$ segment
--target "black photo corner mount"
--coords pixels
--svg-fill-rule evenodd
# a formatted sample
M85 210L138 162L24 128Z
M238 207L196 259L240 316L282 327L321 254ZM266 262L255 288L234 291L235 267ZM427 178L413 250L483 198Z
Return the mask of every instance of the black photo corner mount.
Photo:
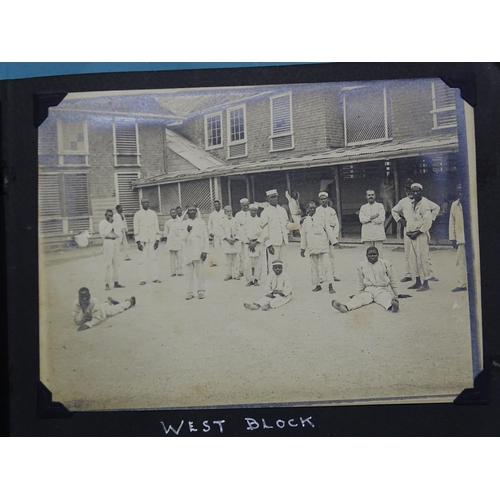
M39 380L37 388L37 396L38 418L71 418L74 412L70 412L62 403L52 401L52 392Z
M458 88L460 91L461 98L469 104L470 106L475 107L477 104L477 91L475 74L471 72L461 75L444 75L440 77L443 82L450 87L454 88Z
M483 369L474 379L474 387L465 389L457 396L453 402L456 405L488 405L490 402L490 393L491 371L490 365L488 364Z
M65 98L68 92L42 92L40 93L35 93L33 96L33 103L34 125L38 128L45 120L48 116L49 109L51 106L55 106L59 105L61 101Z

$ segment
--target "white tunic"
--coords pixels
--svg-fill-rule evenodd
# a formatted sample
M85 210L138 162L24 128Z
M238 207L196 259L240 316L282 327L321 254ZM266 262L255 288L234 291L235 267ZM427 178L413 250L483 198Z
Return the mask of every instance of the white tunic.
M176 219L171 218L165 222L163 235L167 238L167 242L166 247L168 250L177 251L181 250L182 246L182 242L179 235L180 228L182 223L178 217L174 218Z
M208 232L213 235L217 237L223 237L223 232L222 223L225 216L223 210L215 210L209 215L208 224Z
M383 204L376 202L372 204L368 203L360 207L359 219L362 224L361 239L363 242L368 241L384 241L386 238L384 226L385 218L385 210ZM378 216L372 220L370 219L373 214Z
M287 227L288 221L288 216L286 210L279 205L275 206L270 205L262 211L260 218L261 226L266 244L266 247L273 246L280 246L284 244L288 244L288 231Z
M462 204L460 198L452 203L450 211L449 228L449 239L454 240L459 244L465 244L465 238L464 225Z
M357 269L358 275L358 293L362 293L367 287L391 287L396 297L399 293L399 291L396 277L391 263L385 259L379 258L376 263L372 264L367 260L360 262Z
M241 251L240 230L239 225L235 218L230 219L226 217L223 221L223 235L222 246L224 253L240 253ZM231 239L236 239L236 241L231 245L228 240Z
M330 242L334 243L336 239L334 235L333 230L323 215L316 212L313 216L307 216L304 220L301 233L301 242L300 246L301 250L308 250L309 255L325 253L329 252Z
M338 243L339 230L340 228L338 218L335 210L331 207L327 206L327 207L320 206L316 208L316 212L324 216L326 221L333 231L334 239L333 244Z
M135 242L154 242L160 239L160 233L158 220L156 212L150 209L147 210L141 209L134 214L133 222Z
M184 243L184 264L186 265L192 263L192 262L201 260L201 253L209 253L209 238L206 223L200 218L193 219L195 220L189 219L181 222L179 234L180 238ZM188 225L192 226L191 232L187 230Z
M292 290L291 283L290 279L287 273L283 272L279 275L277 275L273 272L270 272L267 278L265 288L265 294L275 293L280 290L286 297L292 294Z

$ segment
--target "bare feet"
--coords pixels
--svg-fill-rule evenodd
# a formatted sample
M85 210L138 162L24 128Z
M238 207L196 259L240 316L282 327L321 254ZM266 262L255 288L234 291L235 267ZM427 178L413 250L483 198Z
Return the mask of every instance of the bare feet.
M334 308L342 313L344 313L348 312L347 306L343 304L336 300L332 300L332 305Z
M391 312L396 313L399 311L399 301L395 298L393 298L391 302Z
M332 284L329 284L329 293L332 294L336 293L336 291L334 289Z
M252 310L258 310L260 306L254 303L244 303L244 307L247 309Z
M318 285L311 291L316 292L323 290L321 289L323 288L319 285Z

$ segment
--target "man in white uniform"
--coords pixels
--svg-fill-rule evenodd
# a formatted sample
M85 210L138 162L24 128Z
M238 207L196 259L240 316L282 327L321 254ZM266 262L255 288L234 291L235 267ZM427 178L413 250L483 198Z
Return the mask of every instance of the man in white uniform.
M158 276L156 251L158 247L160 238L160 233L158 220L156 212L149 209L149 201L146 197L141 200L142 208L134 214L133 222L134 230L134 236L139 252L139 265L140 285L145 285L149 274L154 283L161 283Z
M208 223L208 227L209 237L212 238L213 246L213 251L211 257L211 267L217 266L222 253L221 249L223 234L222 224L224 217L224 213L221 209L221 202L218 200L214 200L214 210L209 216Z
M411 215L413 208L413 197L411 193L411 185L413 184L413 180L407 179L404 185L404 189L406 194L405 198L401 199L391 211L394 220L401 223L403 227L406 227L407 220ZM405 282L412 281L413 276L411 272L409 260L410 248L410 239L405 237L404 239L405 257L405 275L401 280L401 282ZM422 199L426 200L430 207L432 215L432 221L436 221L435 220L440 211L440 206L424 197ZM434 275L429 251L429 256L430 276L429 281L439 281Z
M417 182L411 185L411 193L413 197L412 205L409 217L407 221L405 236L410 239L409 263L411 272L416 280L415 284L409 287L409 289L415 289L420 292L429 290L428 282L431 276L429 261L429 231L432 225L432 213L428 200L422 198L423 186Z
M399 303L398 298L406 298L411 296L400 294L399 293L397 280L391 263L387 260L379 258L379 253L376 247L369 247L366 254L367 259L359 263L357 271L358 277L358 293L351 298L345 305L336 300L332 301L332 306L339 311L343 313L353 310L372 303L377 303L389 311L396 313L399 311Z
M194 292L196 287L199 299L205 298L205 286L203 268L203 264L207 257L209 250L209 239L206 223L199 217L197 217L197 207L193 205L189 205L187 211L188 219L182 222L180 233L180 237L184 244L184 273L186 277L186 285L187 291L186 296L186 300L190 300L194 298ZM195 275L197 284L195 288Z
M114 288L125 288L119 282L119 239L121 234L121 230L116 225L113 220L113 211L109 209L105 213L105 219L99 222L99 233L103 240L104 272L105 290L110 290L110 283L114 282Z
M375 190L366 190L366 199L368 203L361 206L359 214L359 219L362 225L361 235L361 239L366 249L369 247L373 246L377 248L381 256L383 256L383 244L386 239L384 226L385 220L385 212L384 205L375 201Z
M233 215L232 208L231 206L224 206L223 232L222 247L224 252L226 261L226 276L223 281L228 281L232 279L240 280L240 270L241 268L239 262L242 249L241 234L240 227Z
M340 226L336 212L333 208L329 206L329 194L325 191L321 191L318 195L320 206L316 208L316 212L324 217L327 223L333 231L334 239L332 243L329 247L329 252L331 272L333 273L334 281L341 281L335 275L335 255L334 246L338 246L340 248L338 241ZM323 269L321 261L320 263L320 280L326 277L326 270Z
M241 210L236 213L234 217L238 227L239 232L245 223L248 217L250 217L249 206L249 200L246 198L242 198L240 201ZM239 269L238 269L240 278L244 275L244 244L240 239L241 251L239 257L238 263Z
M245 286L258 286L261 278L262 264L261 258L263 244L261 222L258 213L258 206L252 203L249 208L250 215L242 227L241 238L244 243L245 253L244 259L245 265L244 271L247 284Z
M170 211L171 218L165 222L163 234L163 237L166 241L166 247L169 252L170 262L170 269L172 277L183 275L182 270L182 242L179 236L180 224L180 220L177 216L177 211L173 207Z
M286 265L286 251L288 243L288 216L286 210L278 204L278 193L276 189L266 191L268 206L262 212L260 218L263 237L266 247L268 263L268 274L272 269L271 261L277 259L282 260L284 268Z
M307 249L310 258L313 292L317 292L322 290L320 283L320 270L319 266L320 262L329 287L329 293L335 293L333 286L333 274L330 262L329 249L335 240L333 230L322 214L318 214L316 210L316 203L312 200L308 205L308 215L302 223L300 251L301 257L305 257L305 253Z
M128 228L126 219L123 213L123 209L121 205L116 205L116 212L113 216L113 220L116 226L121 232L119 237L118 246L125 254L125 260L131 260L128 253L129 249L129 245L127 235Z
M272 270L267 277L265 288L265 296L253 303L244 303L245 309L256 310L260 309L263 311L270 309L275 309L284 305L290 301L292 297L292 291L291 282L289 276L283 272L283 262L277 259L272 262Z
M465 239L463 212L461 201L462 193L461 185L457 185L457 191L458 199L452 203L450 211L449 228L449 238L453 246L457 251L456 262L457 270L458 286L451 290L454 292L467 291L467 275L466 262Z

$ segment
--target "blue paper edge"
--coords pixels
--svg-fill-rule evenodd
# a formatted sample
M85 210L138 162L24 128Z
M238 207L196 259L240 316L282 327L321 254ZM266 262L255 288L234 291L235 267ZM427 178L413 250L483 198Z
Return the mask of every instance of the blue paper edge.
M61 75L99 73L141 71L186 70L191 69L224 68L253 67L266 66L275 66L299 64L307 64L309 63L289 62L105 62L31 62L4 62L0 64L0 80L4 80L51 76Z

